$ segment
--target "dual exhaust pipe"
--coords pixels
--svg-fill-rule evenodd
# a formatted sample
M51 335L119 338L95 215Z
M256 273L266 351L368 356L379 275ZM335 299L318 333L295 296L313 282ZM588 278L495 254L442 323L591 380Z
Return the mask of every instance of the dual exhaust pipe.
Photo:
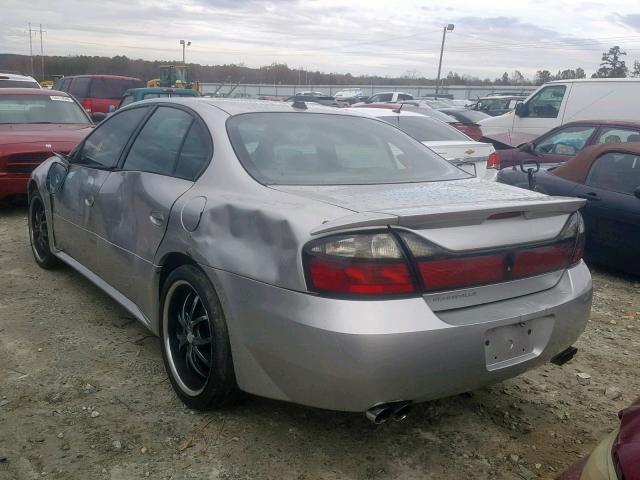
M365 413L368 420L377 425L381 424L392 418L396 421L402 421L407 417L411 409L412 403L411 401L398 401L379 404L367 410Z

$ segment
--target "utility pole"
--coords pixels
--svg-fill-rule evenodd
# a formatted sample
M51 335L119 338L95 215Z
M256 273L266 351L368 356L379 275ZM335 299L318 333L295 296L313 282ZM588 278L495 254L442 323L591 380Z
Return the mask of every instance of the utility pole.
M43 35L42 24L39 25L40 37L41 57L41 72L42 76L40 77L42 82L45 78L44 62L43 43Z
M30 21L28 25L29 29L29 33L30 53L30 60L31 72L31 76L34 76L34 69L33 56L33 52L32 31L31 25Z
M449 24L443 28L443 32L441 48L440 55L438 70L436 85L435 90L435 98L437 98L439 88L441 72L442 63L444 47L446 35L447 31L454 31L454 24Z

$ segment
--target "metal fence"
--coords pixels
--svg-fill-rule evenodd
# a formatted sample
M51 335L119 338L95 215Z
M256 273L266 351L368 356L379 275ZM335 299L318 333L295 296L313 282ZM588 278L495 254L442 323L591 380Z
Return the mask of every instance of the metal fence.
M283 97L292 96L301 91L318 91L330 95L334 94L341 90L354 89L362 90L367 96L378 92L387 91L402 91L418 97L435 93L435 86L396 85L392 86L386 85L290 85L264 84L235 84L213 83L201 83L201 89L204 94L215 94L219 96L227 96L243 98L255 98L261 96L279 96ZM536 86L518 86L480 85L478 86L444 86L439 89L439 93L451 95L457 99L475 99L491 93L506 93L510 94L521 93L529 93L535 90Z

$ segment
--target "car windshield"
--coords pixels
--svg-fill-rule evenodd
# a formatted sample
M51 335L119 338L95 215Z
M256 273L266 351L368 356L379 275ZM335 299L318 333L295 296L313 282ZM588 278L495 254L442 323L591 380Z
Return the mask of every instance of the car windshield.
M393 116L380 116L379 118L399 128L420 142L429 141L469 141L469 138L458 130L445 123L422 116L395 115Z
M40 123L65 124L86 124L90 123L85 113L71 97L59 95L0 95L0 124L36 124Z
M325 185L378 184L420 182L469 178L468 174L458 169L409 136L383 122L362 117L314 113L271 112L242 114L231 117L227 120L228 135L240 162L253 177L265 184L300 185Z
M40 89L40 85L35 81L19 80L10 80L0 79L0 88L31 88Z

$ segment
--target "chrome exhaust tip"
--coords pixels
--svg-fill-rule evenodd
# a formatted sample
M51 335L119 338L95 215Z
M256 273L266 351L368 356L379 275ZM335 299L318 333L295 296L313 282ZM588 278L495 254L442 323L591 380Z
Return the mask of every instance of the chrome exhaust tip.
M379 404L372 407L365 412L366 418L376 425L379 425L392 418L396 421L401 421L406 418L411 409L411 401L398 401L396 402L392 402Z

